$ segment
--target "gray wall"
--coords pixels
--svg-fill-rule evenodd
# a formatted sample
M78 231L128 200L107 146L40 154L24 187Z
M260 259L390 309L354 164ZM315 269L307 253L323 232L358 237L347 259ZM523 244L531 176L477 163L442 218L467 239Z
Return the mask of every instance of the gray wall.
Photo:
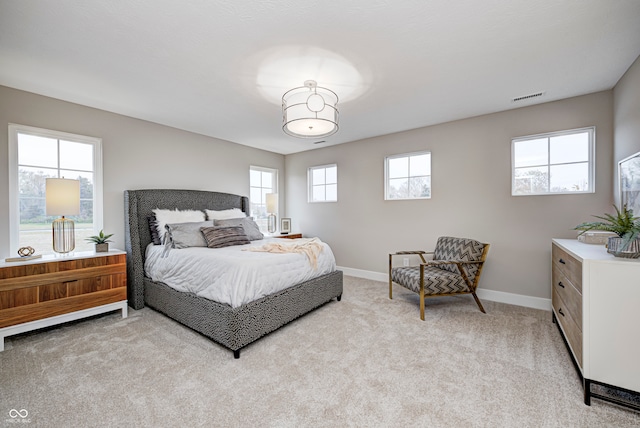
M615 86L614 91L614 159L616 169L619 161L640 151L640 55ZM616 181L615 193L616 199L619 203L619 192Z
M431 248L438 236L446 234L472 237L492 244L481 288L549 299L549 242L552 237L576 237L573 226L612 208L616 161L640 150L640 120L639 116L640 66L637 61L613 90L429 127L286 156L263 151L139 120L0 86L0 128L15 123L103 138L105 230L116 233L114 246L122 248L124 239L123 190L144 188L189 188L248 194L248 165L257 165L280 169L281 212L292 219L293 231L321 237L332 245L339 265L371 272L386 273L388 252L404 249ZM596 194L510 197L510 141L512 137L596 125ZM383 160L386 155L429 149L433 157L433 198L426 201L383 201ZM339 199L337 203L308 204L306 186L307 167L334 162L338 164ZM0 132L0 200L8 201L7 135ZM0 257L8 257L8 208L5 202L0 208ZM613 144L614 110L616 143Z
M211 190L245 195L249 194L249 166L254 165L275 168L280 171L281 200L284 200L284 156L120 115L0 86L0 129L4 130L0 135L0 201L5 201L0 207L0 259L10 256L9 241L8 176L8 123L13 123L102 138L103 148L104 216L104 228L106 232L115 233L113 246L124 249L124 214L123 191L128 189L161 188Z
M331 244L339 266L383 273L387 271L388 253L399 250L420 249L431 250L439 235L465 236L492 243L480 288L550 299L550 251L552 238L575 238L578 234L571 229L578 224L611 209L613 181L613 97L612 90L589 95L462 120L414 130L286 156L287 217L291 217L294 230L319 237ZM596 126L596 190L595 194L511 197L511 138L527 135L588 126ZM432 199L417 201L383 201L383 164L385 156L429 149L432 154ZM307 167L335 162L338 166L338 203L307 203Z

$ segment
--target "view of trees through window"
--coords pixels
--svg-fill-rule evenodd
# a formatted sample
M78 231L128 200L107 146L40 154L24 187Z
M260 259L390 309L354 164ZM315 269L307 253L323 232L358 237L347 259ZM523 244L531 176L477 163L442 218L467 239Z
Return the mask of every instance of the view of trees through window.
M385 160L385 200L404 199L423 199L431 197L431 154L428 152L419 152L421 153L406 154L387 157Z
M52 234L51 225L56 216L46 216L46 178L63 178L80 180L80 214L75 216L66 216L75 222L76 251L93 250L93 245L84 239L94 234L94 148L91 144L20 132L17 135L18 166L18 182L19 246L31 246L39 253L51 252L52 245Z
M558 132L514 139L512 143L513 157L513 174L512 195L528 195L562 193L593 192L593 186L592 180L593 162L592 157L594 128Z

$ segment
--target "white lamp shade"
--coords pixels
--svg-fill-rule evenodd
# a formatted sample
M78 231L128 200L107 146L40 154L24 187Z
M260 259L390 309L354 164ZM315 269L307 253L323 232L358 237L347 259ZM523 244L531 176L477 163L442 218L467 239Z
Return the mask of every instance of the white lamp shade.
M80 214L80 184L79 180L52 178L46 178L46 214L49 216L71 216Z
M277 210L278 204L278 194L274 193L267 193L266 196L266 209L267 213L275 213L279 210Z

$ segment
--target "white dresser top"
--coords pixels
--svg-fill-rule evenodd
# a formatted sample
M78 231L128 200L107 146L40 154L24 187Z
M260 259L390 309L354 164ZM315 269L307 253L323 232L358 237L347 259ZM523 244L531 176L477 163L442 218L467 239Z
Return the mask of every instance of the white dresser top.
M54 253L52 254L45 254L40 258L28 260L22 260L14 262L6 262L4 259L0 261L0 268L8 267L12 267L24 265L73 260L106 256L126 254L124 251L116 249L112 249L107 252L83 251L73 252L65 254Z
M577 258L583 261L586 260L600 260L625 263L640 263L640 259L635 259L616 257L606 251L606 247L604 245L590 244L586 244L575 239L553 239L552 241Z

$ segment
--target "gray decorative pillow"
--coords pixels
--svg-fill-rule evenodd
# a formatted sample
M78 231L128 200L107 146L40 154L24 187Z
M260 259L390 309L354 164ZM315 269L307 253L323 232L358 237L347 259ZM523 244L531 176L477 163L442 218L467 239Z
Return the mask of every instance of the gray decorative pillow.
M165 237L165 243L169 242L172 248L205 247L207 247L207 243L200 228L213 226L213 221L205 221L203 222L194 222L170 224L165 225L166 234Z
M209 248L220 248L229 246L250 244L250 242L241 226L232 226L230 227L202 227L201 230Z
M263 239L264 235L260 232L259 227L253 219L249 217L242 218L228 219L218 220L214 220L214 226L242 226L247 237L250 241Z

